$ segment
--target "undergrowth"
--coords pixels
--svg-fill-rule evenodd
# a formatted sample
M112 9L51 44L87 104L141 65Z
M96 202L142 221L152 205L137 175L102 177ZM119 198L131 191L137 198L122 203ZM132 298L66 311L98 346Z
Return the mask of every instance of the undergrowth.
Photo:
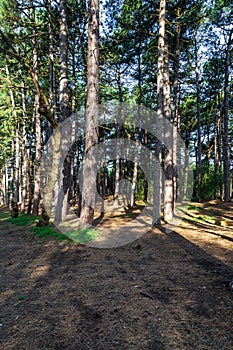
M38 237L43 239L52 238L56 240L64 240L68 239L64 234L57 232L56 232L54 228L49 226L45 226L43 227L31 227L30 230L33 233Z
M1 210L0 213L0 221L8 220L11 216L10 212L9 211L5 211Z
M52 227L50 226L38 227L34 227L34 226L29 229L29 230L38 237L43 239L52 238L56 240L61 240L68 239L65 235L58 232ZM35 223L39 218L39 216L34 216L26 214L21 214L16 218L8 218L9 222L18 226L26 226Z
M66 234L69 238L77 243L85 243L89 242L93 240L99 236L99 231L93 228L85 228L78 230L72 229L74 230L69 230Z
M21 214L16 218L9 218L8 220L9 222L18 226L25 226L33 223L40 218L38 217L40 216L34 216L27 214Z

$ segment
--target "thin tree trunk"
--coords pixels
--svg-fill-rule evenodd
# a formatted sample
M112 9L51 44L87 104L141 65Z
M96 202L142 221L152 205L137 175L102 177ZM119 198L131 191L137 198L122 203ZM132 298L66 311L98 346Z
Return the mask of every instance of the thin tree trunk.
M40 96L35 85L35 90L34 111L35 133L35 145L36 145L34 165L34 189L33 206L32 211L33 215L38 215L39 210L40 198L40 177L41 171L40 167L41 157L41 119L39 110L40 106ZM33 70L35 79L38 84L38 54L37 49L36 32L33 27L33 40L32 38L33 44ZM35 22L35 16L34 9L32 9L31 19Z
M176 29L176 45L174 63L174 73L173 92L174 96L173 101L174 101L173 120L174 125L173 132L173 152L174 174L173 184L174 210L175 208L175 202L179 196L178 179L178 170L181 166L181 159L180 148L178 142L178 136L180 129L180 102L179 79L179 74L180 52L180 45L181 25L180 21L181 17L181 10L179 6L177 10Z
M62 122L70 116L69 102L68 85L68 36L67 19L66 0L61 0L60 3L60 122ZM59 180L57 198L55 220L57 222L64 221L68 212L69 193L71 185L71 154L69 153L65 159L64 164L60 164L60 166L63 166L63 181ZM69 140L68 134L62 141L61 139L62 144L61 147L65 147L65 143Z
M83 170L82 206L80 219L82 228L92 223L94 218L94 213L96 189L96 172L97 164L94 147L98 142L98 113L99 109L98 105L99 101L99 0L88 0L88 7L89 18L88 27L88 56L87 79L87 91L86 114L85 150Z
M197 190L196 188L197 200L200 201L201 199L201 192L200 194L201 188L201 183L202 171L201 167L202 165L201 156L202 152L201 135L201 122L200 103L201 103L200 96L200 88L199 73L199 69L198 64L199 66L198 53L197 42L196 33L194 39L195 60L195 67L196 83L197 103L197 165L196 163L197 171Z
M186 133L185 144L185 153L184 158L185 156L184 163L184 170L183 179L182 194L182 198L185 200L189 199L187 198L189 177L189 149L190 139L190 135L187 131Z
M130 205L132 208L135 203L135 193L137 182L138 167L139 159L139 154L138 154L140 142L139 137L139 129L137 126L135 130L136 136L136 150L134 162L134 168L133 173L132 186L130 202ZM140 105L141 103L141 78L142 73L141 66L141 44L139 48L138 59L138 97L137 102L138 104L138 108L137 117L139 121L141 117Z
M219 195L221 200L222 198L222 191L221 170L221 123L220 102L220 94L218 93L215 112L214 134L214 163L215 189L214 193L215 199L217 199Z
M158 64L157 87L157 97L158 101L157 110L157 117L159 121L165 123L165 131L164 139L166 146L166 152L164 162L164 172L165 176L164 189L164 220L167 222L171 220L173 216L174 208L173 185L173 171L172 148L172 138L171 129L168 124L171 120L170 97L170 86L168 62L168 45L166 37L166 0L160 0L159 19L159 28L158 51ZM157 202L158 209L157 210L157 224L160 220L159 210L160 212L160 195L158 189L161 177L159 170L158 171L159 177L156 173L155 185L156 183L155 189L156 197L154 198Z
M8 173L8 165L6 161L5 170L5 202L6 206L9 206L9 184L8 180L9 182Z
M225 64L224 91L223 114L223 133L222 137L223 141L223 155L224 177L224 200L228 202L229 200L230 202L230 157L229 136L228 137L229 129L229 78L230 56L230 50L231 50L233 30L231 30L228 40L227 44L225 60Z
M70 113L69 106L68 83L68 36L67 19L66 0L61 0L60 3L60 122L62 122L67 118L69 117Z
M137 126L135 131L136 133L136 148L135 152L136 152L134 160L134 165L133 174L132 185L130 202L130 206L133 207L135 203L135 193L137 182L138 167L139 159L138 151L140 143L139 136L139 129ZM138 118L140 118L140 106L138 106Z
M6 162L5 166L1 168L0 181L0 205L2 205L7 206L8 204L7 198L8 196L7 181L8 183L7 164L7 159Z
M23 133L22 140L23 138L22 145L22 193L21 197L22 197L21 209L21 213L25 213L26 202L27 190L27 186L28 182L27 181L27 166L26 155L25 153L27 152L26 147L27 142L26 129L26 109L25 92L25 88L23 79L21 77L21 92L22 104L23 124L23 130L22 135ZM20 74L22 77L22 72L20 68Z
M11 89L12 84L10 78L8 66L6 64L6 74L9 87L9 91L10 95L12 108L13 112L14 121L16 126L15 135L15 144L13 138L12 143L12 188L11 198L12 204L16 202L16 206L19 201L19 185L20 179L19 172L20 162L19 158L20 158L19 136L19 123L17 115L14 96L12 88Z
M55 88L56 84L55 77L54 56L54 42L52 26L52 17L51 15L52 11L51 0L48 0L49 16L49 96L50 110L53 118L56 119L56 97Z
M21 199L21 194L20 187L21 189L20 182L20 152L19 133L19 122L17 121L16 129L15 146L15 189L14 198L14 202L18 203Z
M116 124L116 136L117 140L116 153L115 172L115 178L114 197L114 207L118 207L119 205L119 193L120 189L121 165L121 160L119 154L120 142L119 137L120 139L120 126ZM123 97L121 81L121 75L120 68L117 73L117 78L118 94L119 102L122 103L123 101ZM118 108L118 119L119 121L122 113L122 111L121 104Z

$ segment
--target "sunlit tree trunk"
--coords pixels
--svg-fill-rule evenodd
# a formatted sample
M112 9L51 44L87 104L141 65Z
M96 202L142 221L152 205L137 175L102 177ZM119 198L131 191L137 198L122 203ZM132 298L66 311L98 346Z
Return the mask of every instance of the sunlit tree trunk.
M94 147L98 142L98 113L99 109L98 105L99 101L99 0L88 0L88 7L89 18L88 25L88 56L87 79L87 89L86 112L85 148L83 171L82 203L82 205L80 220L83 227L88 224L92 224L94 216L94 212L96 191L96 169L97 165Z
M41 171L40 173L41 151L41 118L39 110L40 106L40 97L38 92L35 87L34 108L34 112L35 134L35 142L36 148L35 152L34 171L34 191L33 206L32 211L33 215L38 215L39 210L40 196L40 177ZM38 56L37 47L36 32L34 28L33 29L33 70L35 79L38 84ZM31 16L32 21L35 21L35 16L33 8Z
M230 57L230 52L232 43L233 29L232 29L229 35L229 36L226 49L225 64L224 90L223 113L223 133L222 137L223 141L223 156L224 178L224 200L226 201L230 201L230 157L229 136L228 137L229 129L229 79Z
M54 50L55 52L52 24L52 14L51 16L52 11L51 0L48 0L48 4L49 12L48 17L49 15L49 96L50 110L53 118L57 120L56 113L56 93L55 89L56 83L55 75L54 56Z
M136 140L136 150L134 161L133 177L132 182L132 186L130 202L130 206L132 207L135 203L135 193L137 182L138 167L139 159L139 152L138 154L140 142L139 137L139 128L137 127L135 128ZM141 99L142 91L141 93L142 84L141 80L142 78L141 59L141 46L139 47L138 58L138 99L137 97L138 108L137 117L139 121L141 117L141 114L140 105L141 103Z
M115 170L115 177L114 196L114 207L118 207L119 205L120 182L121 172L121 159L119 154L120 142L120 126L116 124L116 139L117 137L116 143L117 141L116 150ZM120 103L124 102L123 101L122 85L121 80L121 75L120 68L117 72L117 78L118 94L118 98ZM120 120L122 112L121 104L120 106L119 104L118 111L118 120Z
M174 125L173 132L173 153L174 173L173 186L174 186L173 190L174 194L174 203L177 199L179 194L178 181L178 169L180 169L181 163L181 158L180 150L178 142L178 135L180 131L180 98L179 79L179 75L180 53L180 46L181 24L180 22L181 18L181 10L178 6L176 18L176 34L175 38L176 42L175 48L174 67L174 71L173 94L173 103L174 107L173 112L173 121Z
M181 193L183 200L187 200L188 198L187 194L188 194L189 176L189 152L190 136L190 132L186 131L185 144L184 164L183 184L182 189L182 193Z
M160 0L159 19L159 28L158 51L158 62L157 85L157 117L159 121L165 125L164 136L164 140L166 145L166 149L164 163L164 174L165 178L164 185L164 220L167 222L171 220L173 216L174 208L173 185L173 171L172 148L172 138L171 129L168 124L171 120L170 97L170 86L168 62L168 44L166 38L166 0ZM161 177L159 169L156 174L155 185L154 207L157 208L154 214L157 218L156 223L160 223L160 194L158 188Z
M214 134L214 167L215 185L215 189L214 194L216 200L219 194L221 199L222 199L222 194L221 167L221 123L220 102L220 94L218 93L216 104L215 113Z
M196 191L197 195L197 200L200 201L201 199L201 195L200 191L201 181L202 172L201 165L201 156L202 152L201 135L201 121L200 102L201 104L200 95L200 89L199 68L198 52L197 41L197 34L195 33L194 41L195 65L196 84L197 104L197 165L196 163L197 171L197 187Z
M60 59L60 94L59 98L60 108L60 121L61 123L65 120L70 116L69 102L68 85L68 38L67 17L66 0L60 0L60 33L59 37ZM55 221L58 222L65 220L66 216L68 212L68 207L69 193L71 185L71 154L68 154L64 160L64 164L60 164L58 168L63 167L63 179L58 179L58 185L55 217ZM69 139L69 135L66 135L61 141L60 147L64 147L67 148L65 144ZM68 130L64 132L69 132Z
M6 161L5 170L5 202L6 206L9 206L9 185L8 180L9 182L8 173L8 165Z
M26 124L27 118L26 109L25 88L23 79L21 79L21 89L22 109L23 122L22 135L22 170L21 168L22 174L22 190L21 209L21 213L25 213L26 204L26 200L28 193L28 184L27 157L28 159L27 151L27 147L26 149L27 143ZM22 77L22 73L20 69L20 71Z
M16 127L15 132L15 136L12 140L12 163L11 190L12 188L11 197L11 205L13 206L17 206L19 201L19 189L20 177L19 173L20 161L20 156L19 135L19 123L16 109L15 100L12 88L12 83L10 78L8 66L6 64L6 74L9 88L9 92L11 101L12 111L14 119L15 127Z

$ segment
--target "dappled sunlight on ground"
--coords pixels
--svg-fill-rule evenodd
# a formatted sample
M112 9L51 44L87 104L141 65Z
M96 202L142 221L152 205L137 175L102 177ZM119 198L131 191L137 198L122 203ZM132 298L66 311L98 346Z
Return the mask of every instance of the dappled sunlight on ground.
M1 280L0 319L1 349L36 349L102 350L109 349L118 350L193 349L197 350L210 349L233 349L233 294L228 288L229 279L233 276L233 242L223 237L233 238L230 229L204 223L199 219L193 222L183 220L174 230L167 230L165 224L152 229L139 239L124 246L108 249L97 249L66 241L42 240L16 227L9 226L10 234L5 231L0 234ZM129 212L115 215L112 221L113 226L122 227L126 218L129 222ZM187 210L187 218L192 219L192 210Z

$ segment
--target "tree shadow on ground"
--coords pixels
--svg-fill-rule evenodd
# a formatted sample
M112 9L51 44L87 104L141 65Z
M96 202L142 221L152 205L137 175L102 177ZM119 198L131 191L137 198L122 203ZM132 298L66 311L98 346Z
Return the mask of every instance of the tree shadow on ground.
M233 274L233 269L175 231L169 232L161 225L136 241L125 246L113 249L98 249L67 242L41 241L31 236L24 236L15 231L11 235L3 234L1 238L0 254L3 258L1 272L3 295L0 320L3 324L2 331L2 348L14 350L18 349L53 350L65 349L72 350L101 350L112 349L130 350L199 349L207 348L215 350L232 348L233 344L232 330L233 326L232 314L233 308L232 294L227 288L227 282ZM25 300L21 302L16 299L18 295L23 295Z
M224 277L229 278L233 277L233 268L232 268L225 264L215 257L213 255L209 254L198 246L187 239L174 230L168 230L164 227L160 225L158 229L173 241L177 245L182 248L190 255L195 259L196 263L200 265L210 272L214 272L216 275L216 271ZM192 224L203 229L207 229L206 232L212 234L219 236L224 239L231 241L233 241L232 237L223 236L225 235L217 234L209 230L209 226L192 221Z

